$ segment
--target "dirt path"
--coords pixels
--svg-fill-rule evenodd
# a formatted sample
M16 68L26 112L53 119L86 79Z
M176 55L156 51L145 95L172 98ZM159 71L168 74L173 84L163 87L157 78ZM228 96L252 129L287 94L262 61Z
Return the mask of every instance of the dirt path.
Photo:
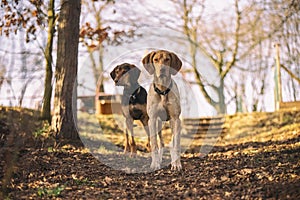
M185 155L182 159L184 168L182 172L171 172L168 167L154 172L142 174L127 174L121 171L114 170L101 163L90 154L73 148L64 148L54 151L43 149L38 150L30 149L23 150L19 156L19 161L9 188L9 198L14 199L46 198L67 199L195 199L199 198L208 199L300 199L300 167L299 163L300 157L300 138L277 143L249 143L237 146L215 147L211 154L202 158Z

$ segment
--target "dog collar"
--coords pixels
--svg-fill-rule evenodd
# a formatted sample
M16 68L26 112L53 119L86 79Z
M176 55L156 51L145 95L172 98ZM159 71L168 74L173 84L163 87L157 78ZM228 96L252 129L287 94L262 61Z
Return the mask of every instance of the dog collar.
M154 88L155 92L159 94L160 95L167 95L170 91L172 87L173 83L173 82L172 80L168 88L164 91L159 90L154 83Z

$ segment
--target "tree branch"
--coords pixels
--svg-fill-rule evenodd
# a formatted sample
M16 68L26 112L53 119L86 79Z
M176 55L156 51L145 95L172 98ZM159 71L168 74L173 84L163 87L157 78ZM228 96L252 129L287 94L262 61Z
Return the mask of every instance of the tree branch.
M235 36L235 41L233 53L231 61L226 63L226 68L221 74L221 79L224 79L226 75L227 75L230 70L234 65L237 59L236 60L237 53L238 55L239 43L239 36L241 17L241 12L239 10L238 0L235 0L235 5L236 19Z
M280 66L294 79L300 84L300 78L297 77L293 72L288 69L285 65L281 64Z

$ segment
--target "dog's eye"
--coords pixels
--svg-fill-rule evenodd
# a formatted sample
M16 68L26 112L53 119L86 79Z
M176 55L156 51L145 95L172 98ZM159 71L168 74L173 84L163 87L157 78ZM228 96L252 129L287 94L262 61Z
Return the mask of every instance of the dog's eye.
M169 61L170 59L171 58L166 58L165 61Z
M158 62L158 58L154 58L154 62Z

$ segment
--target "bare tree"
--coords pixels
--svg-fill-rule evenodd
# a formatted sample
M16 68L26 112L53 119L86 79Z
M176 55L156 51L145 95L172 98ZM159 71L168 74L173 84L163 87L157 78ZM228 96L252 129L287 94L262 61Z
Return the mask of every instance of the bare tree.
M18 33L22 29L26 31L26 37L25 41L30 42L36 40L38 32L48 26L48 38L47 42L46 47L40 46L44 54L46 63L45 76L45 84L43 102L42 114L42 118L47 119L50 123L51 119L51 106L52 84L52 79L53 75L52 68L52 50L53 43L55 24L55 17L54 6L55 0L48 0L48 14L44 12L47 8L47 6L45 6L43 1L21 1L17 0L15 1L2 1L1 7L3 8L5 14L1 21L2 25L0 29L1 34L5 33L6 36L10 36L11 32ZM30 79L26 79L21 92L21 96L19 104L22 105L23 96L26 90L27 85L30 84ZM26 66L26 61L21 64ZM23 71L27 69L23 67ZM46 26L46 21L48 22Z
M124 31L124 23L118 21L111 20L110 17L114 16L117 12L122 11L117 7L123 2L117 2L113 0L95 1L91 2L87 0L83 1L83 8L82 12L84 12L82 19L82 24L80 32L80 42L86 47L90 60L95 83L99 88L97 88L97 92L104 92L103 78L99 79L99 78L103 71L104 66L103 59L105 48L111 45L118 45L124 42L122 39L132 37L131 30Z
M5 67L1 64L0 65L0 89L1 91L1 87L4 81L4 79L6 71Z
M192 60L192 63L198 84L202 93L208 102L220 113L226 113L225 91L225 79L227 75L236 62L239 51L241 20L242 13L239 7L239 4L237 0L235 2L235 17L234 30L230 32L229 26L224 26L224 21L221 21L220 27L212 24L213 28L210 32L209 29L201 30L201 27L203 27L201 17L203 13L199 13L196 17L192 17L194 12L194 2L188 4L187 0L184 0L182 5L183 7L183 12L182 16L183 20L183 30L189 41ZM196 53L199 49L211 62L215 68L217 73L218 73L219 79L218 83L206 87L206 80L201 76L199 67L206 67L204 66L199 66L196 62ZM213 90L217 96L217 100L212 97L212 95L207 89Z
M81 42L86 46L92 65L93 74L95 82L95 85L97 85L97 81L99 77L103 71L103 49L104 51L103 41L107 39L108 35L107 29L108 31L109 27L105 26L102 18L103 12L107 7L113 4L113 1L92 1L94 2L87 1L83 1L83 5L86 10L87 14L91 15L93 20L89 19L88 18L89 22L86 22L82 27L80 33ZM102 83L99 83L100 87L101 88L97 88L100 92L104 92L104 87ZM95 54L96 51L99 54Z
M1 55L0 60L0 90L1 92L1 88L4 82L5 78L6 70L6 66L4 65L5 61L3 60L5 60L4 56Z
M299 56L300 52L299 48L300 42L299 36L300 34L300 2L297 0L291 0L286 2L282 5L277 5L276 3L272 4L272 8L276 6L277 7L282 9L282 12L292 12L291 16L287 19L285 23L277 34L275 39L280 43L281 62L283 71L283 79L286 79L283 83L284 88L286 88L284 92L286 95L286 101L293 101L300 100L299 84L300 70L300 60Z
M253 1L252 6L247 9L248 15L244 15L244 19L249 22L246 30L248 41L247 45L249 50L240 55L240 61L236 63L234 74L243 72L251 83L247 88L251 88L251 95L243 95L243 101L248 101L248 111L260 111L265 110L267 105L270 104L270 98L266 96L266 92L270 96L270 92L274 76L272 68L274 65L274 59L275 55L274 46L275 43L281 43L281 59L282 63L287 64L291 70L290 71L293 75L297 70L297 62L293 58L297 57L297 48L293 48L292 46L299 46L299 39L297 43L298 35L296 29L299 17L299 6L297 11L293 6L293 1L267 1L261 2ZM287 96L297 94L297 81L292 74L290 77L283 73L283 83L285 90L285 100L294 98ZM295 90L293 85L296 85Z
M231 97L225 94L225 90L229 95L228 90L229 81L228 76L232 71L232 69L238 66L246 73L256 71L258 72L253 75L252 88L257 93L251 101L253 104L251 110L257 110L258 101L262 101L260 97L264 95L266 83L263 76L267 73L270 68L270 53L266 53L266 49L260 49L274 39L277 34L280 33L281 29L295 14L294 10L289 8L295 1L287 2L282 9L282 4L271 1L267 3L263 2L251 1L244 4L236 0L234 2L234 16L230 15L221 18L216 15L213 20L205 18L199 9L195 12L196 5L204 4L204 1L194 1L183 0L181 4L177 1L173 1L182 9L183 30L187 37L191 47L191 56L194 58L198 50L202 52L210 60L219 76L219 82L210 86L200 72L199 67L195 58L192 63L199 86L207 101L212 105L221 113L226 113L226 98L230 101ZM216 101L212 96L211 89L218 97ZM269 44L267 52L269 52L271 48ZM231 81L241 81L236 79L231 79ZM260 56L255 52L261 52ZM265 21L260 19L268 19Z

